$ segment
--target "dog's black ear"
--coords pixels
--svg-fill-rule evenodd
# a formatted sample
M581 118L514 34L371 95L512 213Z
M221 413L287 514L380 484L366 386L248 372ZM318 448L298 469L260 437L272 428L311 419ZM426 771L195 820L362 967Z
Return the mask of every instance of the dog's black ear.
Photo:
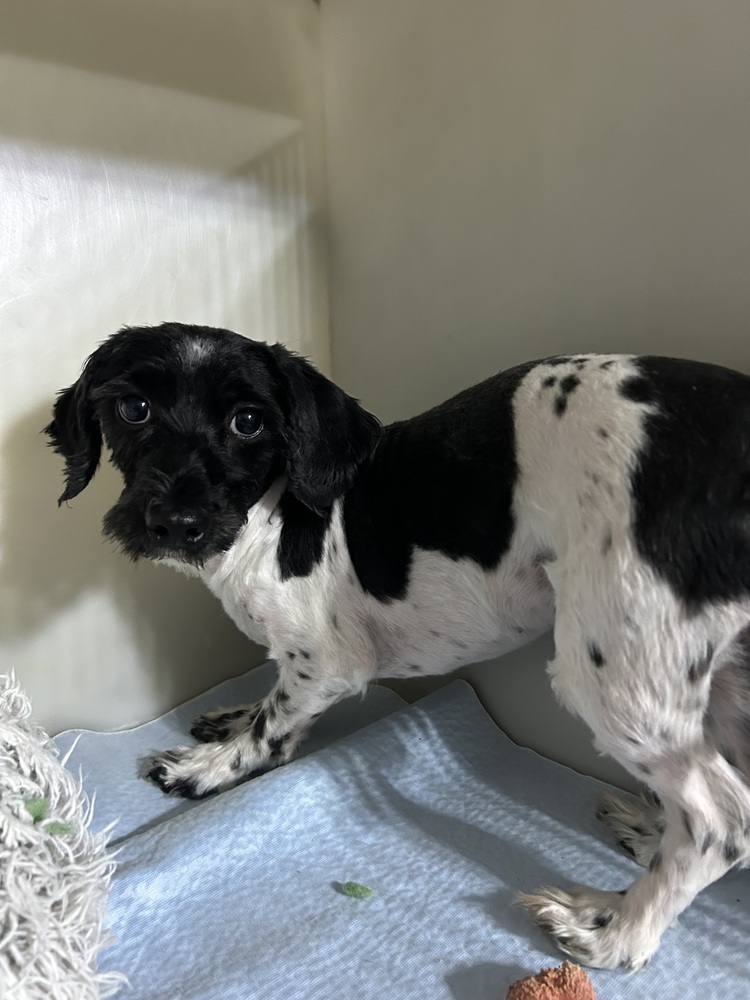
M65 458L65 489L58 501L59 505L78 495L91 480L99 464L102 442L101 430L90 397L90 372L87 367L77 382L59 394L53 410L53 420L44 430L53 449Z
M287 450L287 485L291 493L309 508L321 513L351 487L358 471L369 462L382 432L381 423L355 400L319 372L305 359L296 355L279 345L272 345L270 349L277 364L282 398L280 402L286 420L285 435Z

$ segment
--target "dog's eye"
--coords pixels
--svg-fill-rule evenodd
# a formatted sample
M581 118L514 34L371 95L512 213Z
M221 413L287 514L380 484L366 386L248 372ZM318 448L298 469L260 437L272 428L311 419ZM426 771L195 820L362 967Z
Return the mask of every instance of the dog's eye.
M121 398L118 402L117 407L117 411L122 420L129 424L143 424L148 421L150 414L150 407L146 400L134 395L130 395Z
M257 436L263 428L263 423L261 415L255 411L250 409L244 409L237 412L230 423L230 430L239 437L250 438Z

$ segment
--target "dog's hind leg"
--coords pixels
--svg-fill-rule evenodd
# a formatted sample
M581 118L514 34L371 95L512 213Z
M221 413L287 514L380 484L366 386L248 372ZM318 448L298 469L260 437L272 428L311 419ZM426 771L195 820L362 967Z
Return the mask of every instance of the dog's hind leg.
M715 752L705 747L698 757L674 757L661 773L654 772L655 781L665 787L672 786L671 798L663 791L665 829L658 850L653 854L648 869L622 894L582 886L566 890L547 888L521 898L538 923L551 934L561 950L582 963L607 968L622 966L632 970L643 968L658 947L662 935L699 892L734 866L750 861L750 795Z
M661 801L652 792L646 791L636 798L626 798L608 793L602 796L599 802L596 815L611 831L619 848L643 867L648 867L652 858L659 848L665 828L664 811Z
M726 644L715 657L711 643L698 644L698 622L686 643L671 642L675 653L692 648L693 655L684 658L678 671L654 661L652 651L632 641L621 647L630 654L626 662L616 663L611 649L583 643L584 656L567 662L558 655L552 668L556 688L569 706L578 708L595 731L597 745L617 758L656 792L664 806L664 830L658 849L652 854L647 870L624 892L607 892L582 886L565 891L549 888L521 898L539 924L551 934L562 950L581 962L600 967L642 968L657 948L662 935L699 892L734 866L750 864L750 774L724 757L728 744L738 752L747 747L750 715L737 709L737 689L746 668L736 662L736 645ZM586 655L599 680L582 688L580 683ZM669 626L665 619L660 639L662 653L668 646ZM726 706L728 688L733 690L731 717Z

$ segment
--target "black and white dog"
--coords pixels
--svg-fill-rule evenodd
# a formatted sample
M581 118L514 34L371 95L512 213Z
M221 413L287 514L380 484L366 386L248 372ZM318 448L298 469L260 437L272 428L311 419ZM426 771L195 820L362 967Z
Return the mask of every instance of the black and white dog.
M314 719L337 700L361 690L375 678L440 673L503 653L554 625L556 654L548 669L559 699L592 727L597 748L617 759L656 794L642 809L610 798L600 812L621 842L647 869L626 892L544 889L522 901L567 954L591 966L640 968L654 952L662 934L699 891L733 867L750 861L750 378L719 367L658 357L578 355L528 363L496 375L421 416L385 427L304 360L280 346L257 343L225 330L169 324L117 332L90 357L78 382L60 394L47 434L66 461L65 502L83 490L98 466L103 434L126 488L104 521L105 532L133 558L149 557L203 579L244 634L268 646L279 667L278 683L262 702L203 715L191 731L202 743L155 756L149 775L167 792L193 797L228 788L254 772L287 762Z

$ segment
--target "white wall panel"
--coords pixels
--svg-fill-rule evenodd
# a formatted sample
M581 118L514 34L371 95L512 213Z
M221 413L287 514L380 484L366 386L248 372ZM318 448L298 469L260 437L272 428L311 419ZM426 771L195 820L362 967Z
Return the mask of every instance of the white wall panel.
M55 391L74 381L87 354L120 326L173 320L227 326L254 338L283 341L328 365L327 292L319 223L322 189L322 115L316 32L317 9L306 0L256 3L184 4L191 31L168 17L179 9L172 3L113 5L76 2L70 5L26 5L27 17L13 2L0 16L0 28L16 49L0 55L0 371L3 377L0 398L0 651L4 670L14 667L33 700L36 718L53 730L74 725L106 727L135 723L257 661L261 654L239 634L200 584L153 565L132 566L100 540L99 520L118 492L118 478L108 467L70 507L57 510L62 461L47 449L39 431L47 421ZM85 46L55 8L74 8ZM59 36L38 15L45 6ZM256 56L256 70L241 71Z

